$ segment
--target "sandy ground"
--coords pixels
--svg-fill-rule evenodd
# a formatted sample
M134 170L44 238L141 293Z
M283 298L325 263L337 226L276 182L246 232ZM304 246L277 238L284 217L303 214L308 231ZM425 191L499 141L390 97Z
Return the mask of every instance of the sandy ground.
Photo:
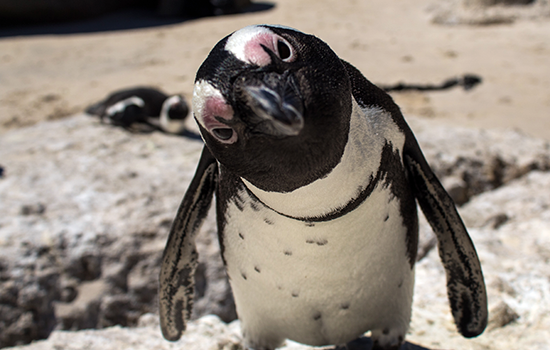
M190 100L195 72L214 44L227 34L249 24L266 23L284 24L318 36L330 44L340 57L354 64L374 83L389 84L401 81L412 83L438 83L447 78L466 73L473 73L483 77L483 83L471 91L458 89L442 92L420 93L392 93L406 115L416 115L441 123L489 128L517 128L529 135L550 139L550 19L523 21L513 23L487 26L444 26L431 23L427 9L437 0L299 0L277 0L260 5L273 5L269 10L222 17L213 17L145 28L85 33L26 35L11 35L5 28L0 30L0 133L12 128L32 124L40 120L60 118L77 112L116 89L136 85L155 85L170 93L181 92ZM114 16L112 21L123 20Z

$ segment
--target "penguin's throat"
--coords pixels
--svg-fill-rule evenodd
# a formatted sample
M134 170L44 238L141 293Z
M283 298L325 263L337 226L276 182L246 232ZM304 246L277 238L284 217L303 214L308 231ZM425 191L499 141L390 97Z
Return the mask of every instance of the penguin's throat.
M373 120L386 120L391 124L391 117L382 115L386 112L376 108L369 108L363 109L353 100L353 108L350 123L350 132L344 152L340 161L329 174L306 185L289 192L266 191L254 186L251 182L241 177L242 182L251 193L267 206L284 215L296 218L318 218L330 216L362 198L368 196L381 164L383 147L389 143L394 147L401 149L404 142L404 138L393 139L395 135L403 135L397 132L392 132L391 128L398 128L394 124L388 125L381 125L386 123L373 123Z

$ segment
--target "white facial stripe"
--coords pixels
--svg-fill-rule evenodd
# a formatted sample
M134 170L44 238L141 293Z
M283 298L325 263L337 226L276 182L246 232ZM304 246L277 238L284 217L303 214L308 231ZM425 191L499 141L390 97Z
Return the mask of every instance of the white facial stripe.
M205 80L201 80L195 84L192 101L193 109L195 117L202 126L206 128L210 127L209 123L213 123L214 117L220 117L224 119L232 119L233 115L232 107L227 104L225 99L219 90L218 90Z
M162 117L165 116L168 118L168 113L171 107L177 103L181 103L182 99L179 95L175 95L166 99L163 103L160 116Z
M259 189L246 180L242 179L246 186L264 203L278 212L295 217L304 217L321 216L337 209L344 207L352 198L356 198L361 191L368 185L369 177L377 171L380 164L382 149L386 141L390 141L394 148L401 150L404 143L404 137L389 115L382 115L388 113L378 108L363 109L353 100L353 109L350 124L350 132L349 139L340 163L325 177L317 180L310 184L297 189L289 193L267 192Z
M222 142L229 144L237 141L237 133L233 131L230 138L220 138L215 129L230 129L227 125L219 121L219 118L227 120L231 120L233 118L234 114L232 107L227 103L221 92L205 80L201 80L196 83L194 89L192 102L193 108L193 113L196 120L201 126L207 130Z
M117 113L122 112L127 106L134 105L141 107L144 107L144 101L140 98L136 96L132 96L132 97L120 101L114 104L107 109L106 112L109 115L113 115Z
M163 130L173 133L178 133L184 131L184 120L171 120L169 116L169 111L172 106L182 102L182 97L178 95L174 95L166 99L163 104L159 118L159 122Z
M244 62L255 63L250 61L247 57L246 50L247 44L255 37L262 34L267 35L275 35L272 31L265 27L254 25L245 27L237 31L230 36L226 44L225 49L230 52L234 55L240 60Z

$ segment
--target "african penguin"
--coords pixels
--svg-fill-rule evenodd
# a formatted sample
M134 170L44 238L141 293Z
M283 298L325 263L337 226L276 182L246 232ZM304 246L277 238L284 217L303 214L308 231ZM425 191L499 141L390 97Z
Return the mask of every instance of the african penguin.
M184 128L184 122L189 112L189 108L182 95L175 95L169 96L160 90L150 87L135 87L116 91L103 100L87 108L86 113L99 116L102 121L106 120L113 124L125 127L129 127L134 123L143 123L168 133L181 133Z
M338 57L327 44L314 36L283 26L254 25L236 31L217 43L197 72L193 100L193 111L205 144L195 175L183 199L172 227L164 253L160 277L160 318L164 337L169 340L179 340L191 313L197 255L194 241L215 193L219 240L246 346L256 350L276 349L287 339L310 345L344 345L370 331L376 349L398 349L403 342L410 323L418 238L417 201L437 235L440 255L447 274L448 297L457 328L466 337L475 337L484 331L487 321L487 302L484 280L476 251L451 199L431 170L398 107L388 95L364 78L358 70Z

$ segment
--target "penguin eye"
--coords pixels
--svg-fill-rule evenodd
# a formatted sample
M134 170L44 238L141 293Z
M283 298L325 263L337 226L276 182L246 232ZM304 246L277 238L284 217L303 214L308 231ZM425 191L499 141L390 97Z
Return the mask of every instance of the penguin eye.
M233 136L234 131L230 128L214 128L216 129L212 129L212 131L213 135L221 141L229 141Z
M277 42L277 50L279 54L279 56L282 60L286 60L290 58L292 56L292 52L288 44L284 42L285 41L279 39Z

